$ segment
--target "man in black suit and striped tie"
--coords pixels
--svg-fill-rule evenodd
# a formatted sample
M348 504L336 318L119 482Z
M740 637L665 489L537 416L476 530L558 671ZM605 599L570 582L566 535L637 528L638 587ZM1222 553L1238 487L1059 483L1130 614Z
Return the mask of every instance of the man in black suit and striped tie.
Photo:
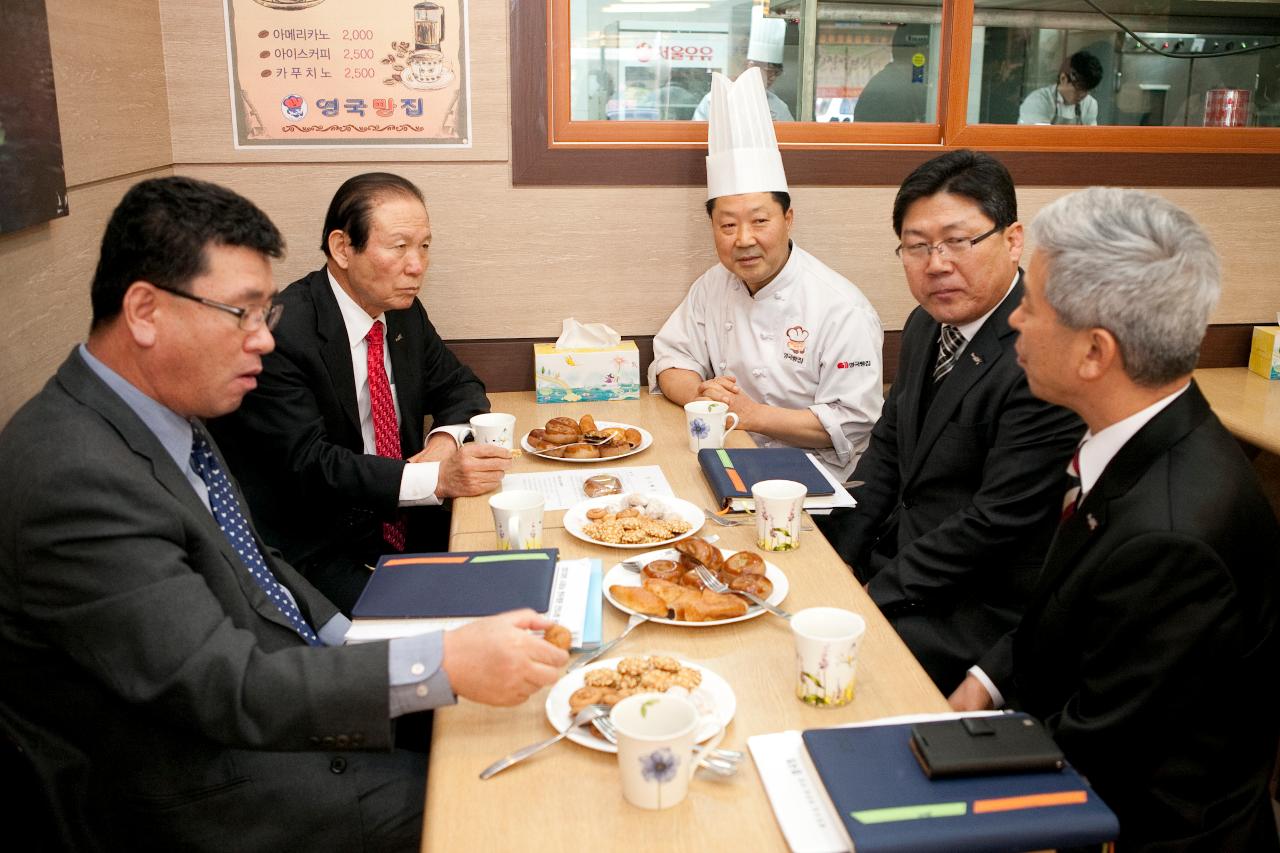
M899 370L867 449L854 472L858 506L833 523L834 545L941 690L953 690L983 653L1018 621L1059 518L1061 497L1066 487L1065 467L1084 427L1071 412L1034 398L1012 350L1016 336L1007 321L1024 294L1019 263L1024 241L1012 179L1003 165L988 155L962 149L921 164L904 182L894 203L893 226L901 241L898 251L909 287L918 304L903 329Z

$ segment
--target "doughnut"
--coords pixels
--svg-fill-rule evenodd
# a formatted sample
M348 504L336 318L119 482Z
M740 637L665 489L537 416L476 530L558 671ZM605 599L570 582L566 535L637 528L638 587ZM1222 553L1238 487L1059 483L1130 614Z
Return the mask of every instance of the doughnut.
M609 514L607 507L594 507L585 512L587 519L596 520L603 518Z

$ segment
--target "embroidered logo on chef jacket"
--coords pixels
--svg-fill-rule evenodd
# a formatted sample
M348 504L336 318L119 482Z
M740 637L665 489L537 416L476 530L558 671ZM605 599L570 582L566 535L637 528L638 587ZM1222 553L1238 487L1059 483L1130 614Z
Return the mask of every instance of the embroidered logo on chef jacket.
M787 345L788 351L783 353L782 357L803 365L807 339L810 332L799 325L786 329Z
M836 369L848 369L858 367L870 367L872 363L868 360L850 361L841 361L837 362Z

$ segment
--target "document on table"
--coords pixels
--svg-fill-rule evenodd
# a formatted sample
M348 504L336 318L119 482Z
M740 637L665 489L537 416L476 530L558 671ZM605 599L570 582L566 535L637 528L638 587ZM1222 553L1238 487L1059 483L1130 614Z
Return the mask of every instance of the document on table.
M848 837L808 755L799 731L792 730L748 737L748 746L787 844L793 853L845 853L851 849ZM859 726L922 722L970 716L984 716L1002 713L994 712L919 714L898 716L850 724L849 727Z
M502 482L502 491L529 490L542 494L546 501L545 509L549 511L566 509L586 499L582 484L587 478L598 475L614 475L620 480L624 493L642 493L674 497L674 494L659 465L607 468L583 465L579 469L505 475Z

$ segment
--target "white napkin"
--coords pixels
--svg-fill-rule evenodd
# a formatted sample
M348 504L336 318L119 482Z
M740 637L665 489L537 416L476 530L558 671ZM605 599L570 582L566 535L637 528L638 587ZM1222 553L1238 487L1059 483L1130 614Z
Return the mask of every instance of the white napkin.
M557 348L576 348L609 347L618 345L621 341L621 336L611 327L602 323L581 323L572 318L563 319L562 332L555 344Z

